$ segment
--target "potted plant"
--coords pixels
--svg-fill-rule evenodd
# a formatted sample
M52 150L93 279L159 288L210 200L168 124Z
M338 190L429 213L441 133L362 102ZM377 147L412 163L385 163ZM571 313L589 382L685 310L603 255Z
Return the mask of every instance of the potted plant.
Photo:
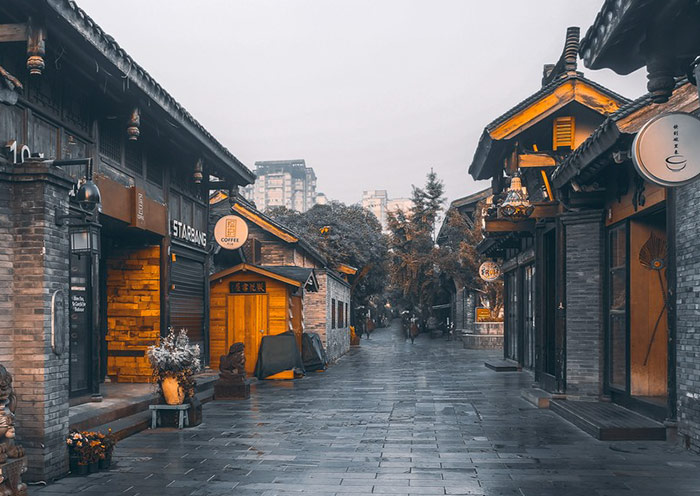
M167 404L182 404L186 398L194 396L194 389L195 383L193 375L201 369L200 350L198 345L191 345L185 329L181 329L177 334L171 329L168 335L162 339L158 345L149 347L147 354L153 370L154 381L158 383L161 392Z
M76 431L72 431L67 438L66 441L69 451L70 468L72 472L80 475L84 475L88 473L89 453L89 440L83 433Z
M101 448L99 454L99 467L102 471L110 468L113 451L116 444L116 439L110 428L107 434L97 433L97 438L101 444Z

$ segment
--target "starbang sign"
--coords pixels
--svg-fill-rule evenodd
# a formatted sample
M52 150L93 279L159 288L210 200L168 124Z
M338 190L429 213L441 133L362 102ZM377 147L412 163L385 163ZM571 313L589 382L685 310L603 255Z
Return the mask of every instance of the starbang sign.
M189 242L203 248L206 248L207 242L207 234L177 220L171 220L171 234L172 238Z
M674 112L658 116L649 120L640 130L632 143L632 159L637 172L645 179L652 183L667 187L681 186L692 181L700 175L700 119L690 114L678 112Z

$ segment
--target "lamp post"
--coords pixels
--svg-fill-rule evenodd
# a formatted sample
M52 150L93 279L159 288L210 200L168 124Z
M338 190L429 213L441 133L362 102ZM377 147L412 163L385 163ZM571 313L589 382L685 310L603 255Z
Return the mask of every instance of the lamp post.
M99 295L99 261L101 252L99 214L101 210L101 195L98 187L92 180L92 158L52 161L54 166L86 165L86 176L77 183L70 197L69 212L65 213L56 210L55 221L58 226L68 226L70 247L70 392L88 392L91 396L92 401L101 401L99 386L100 382Z

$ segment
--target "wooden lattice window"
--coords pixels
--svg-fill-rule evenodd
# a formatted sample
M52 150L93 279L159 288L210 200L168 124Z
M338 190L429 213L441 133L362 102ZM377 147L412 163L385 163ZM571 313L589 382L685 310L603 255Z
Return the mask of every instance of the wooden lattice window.
M575 126L575 117L560 117L554 119L553 130L553 150L556 150L561 147L567 147L573 150L574 148Z

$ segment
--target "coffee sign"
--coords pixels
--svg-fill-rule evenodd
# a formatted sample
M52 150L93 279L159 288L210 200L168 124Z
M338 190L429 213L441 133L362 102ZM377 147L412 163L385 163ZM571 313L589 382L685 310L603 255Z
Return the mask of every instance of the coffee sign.
M668 187L680 186L690 182L700 175L700 119L690 114L676 112L658 116L650 120L640 129L632 144L632 157L634 165L637 171L643 178L652 183Z
M221 218L217 221L214 230L214 236L217 243L224 249L232 250L240 248L246 241L248 237L248 226L244 219L237 216L229 215Z
M481 278L485 281L490 282L496 281L500 277L501 273L500 266L496 263L492 261L487 261L482 263L479 269L479 274Z

